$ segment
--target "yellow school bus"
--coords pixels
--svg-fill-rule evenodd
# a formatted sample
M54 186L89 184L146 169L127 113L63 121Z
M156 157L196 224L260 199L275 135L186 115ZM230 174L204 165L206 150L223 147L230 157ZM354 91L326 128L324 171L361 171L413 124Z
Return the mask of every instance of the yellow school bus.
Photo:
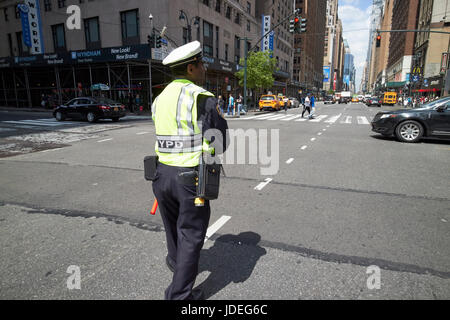
M395 92L385 92L384 95L383 100L383 104L386 105L395 105L397 102L397 93Z

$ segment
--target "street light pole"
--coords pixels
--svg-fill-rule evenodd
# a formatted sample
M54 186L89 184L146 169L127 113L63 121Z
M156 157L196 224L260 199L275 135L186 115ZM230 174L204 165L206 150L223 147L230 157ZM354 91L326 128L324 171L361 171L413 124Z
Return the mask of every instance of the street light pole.
M185 20L186 22L188 34L188 42L192 42L192 29L191 25L194 24L194 25L198 25L198 16L193 17L191 20L189 18L186 13L182 10L180 10L179 20Z

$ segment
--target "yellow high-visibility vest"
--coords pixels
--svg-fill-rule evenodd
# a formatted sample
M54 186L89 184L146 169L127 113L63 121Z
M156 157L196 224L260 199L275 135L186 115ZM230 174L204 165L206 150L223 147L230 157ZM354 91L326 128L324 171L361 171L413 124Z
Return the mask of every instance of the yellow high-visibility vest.
M180 79L172 81L155 100L152 106L152 118L155 124L157 141L156 140L155 150L160 162L169 166L186 167L194 167L199 165L200 157L203 151L212 153L214 152L209 146L209 142L203 139L202 134L202 130L197 122L198 109L197 108L197 102L199 95L214 97L213 94L185 79Z

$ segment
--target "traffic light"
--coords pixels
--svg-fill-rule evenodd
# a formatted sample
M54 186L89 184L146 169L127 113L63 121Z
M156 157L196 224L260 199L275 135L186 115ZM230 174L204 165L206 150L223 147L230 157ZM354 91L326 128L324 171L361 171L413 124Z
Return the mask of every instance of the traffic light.
M150 46L150 48L154 48L154 37L152 35L148 35L147 40L148 38L148 43Z
M295 20L293 19L291 20L290 21L289 32L291 33L295 33Z
M156 48L161 48L162 39L160 35L156 36Z
M302 20L301 18L300 32L306 32L307 30L307 20L308 19L304 18Z
M376 46L378 49L381 45L381 35L378 34L376 40Z
M294 32L298 34L302 33L301 32L300 23L300 19L299 17L295 17L294 20Z

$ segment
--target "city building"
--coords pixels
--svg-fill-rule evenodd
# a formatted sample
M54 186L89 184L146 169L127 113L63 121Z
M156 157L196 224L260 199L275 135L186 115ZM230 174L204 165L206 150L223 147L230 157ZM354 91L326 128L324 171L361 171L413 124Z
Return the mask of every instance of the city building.
M268 48L261 47L262 50L266 49L273 50L273 56L277 61L277 66L278 70L274 73L275 81L274 86L271 91L283 93L287 95L295 95L299 88L298 79L293 71L294 49L293 45L294 41L294 35L289 32L290 21L295 16L288 17L294 13L293 2L284 0L256 0L256 17L261 20L259 25L264 26L270 30L278 25L273 35L267 35ZM260 34L254 41L264 36L264 27L259 27Z
M335 46L336 38L336 34L338 15L338 0L327 0L327 10L326 27L324 51L324 61L323 63L324 73L323 90L327 92L333 89L333 78L335 67L336 67L335 54L336 44Z
M412 93L428 96L441 96L444 92L444 80L449 66L450 36L447 34L442 34L426 32L419 32L416 37L412 66ZM421 0L419 8L419 17L417 29L422 30L441 31L450 32L450 6L448 6L448 1L442 0Z
M354 63L354 55L352 54L348 43L347 40L344 40L345 54L344 68L343 79L343 90L346 91L350 91L354 93L355 93L355 85L356 69Z
M319 93L323 88L323 74L324 52L325 43L324 36L326 33L326 22L327 4L326 0L295 0L295 8L300 10L300 16L307 19L307 32L299 35L295 35L294 46L294 75L298 74L298 78L302 91Z
M238 93L241 89L235 76L240 58L244 57L245 40L250 48L261 35L261 17L256 18L256 0L171 0L167 1L111 0L25 0L32 10L39 10L34 31L30 34L22 29L21 13L15 0L1 0L0 5L0 41L4 44L0 48L0 105L39 106L42 94L51 95L58 104L80 95L92 94L91 85L98 83L108 84L110 90L105 93L111 98L125 102L139 94L144 106L148 109L151 98L159 93L172 78L169 70L160 63L172 49L191 40L198 40L203 44L204 62L207 67L206 88L216 94ZM148 41L154 27L158 35L164 30L161 47L150 51ZM80 26L76 26L76 12L66 12L70 4L80 7ZM287 70L291 66L284 64L282 69ZM75 29L69 29L69 25L74 25Z
M413 53L416 35L414 32L393 32L390 38L388 64L386 74L387 81L386 86L389 89L401 90L409 80L412 64ZM400 0L395 0L393 5L392 22L392 30L415 30L417 25L419 4L419 0L412 0L408 1Z
M339 19L337 20L334 52L334 59L335 63L334 67L333 84L333 91L341 91L343 87L343 76L345 57L345 49L344 45L343 32L342 21Z
M378 33L373 34L372 43L372 53L370 81L369 80L370 86L373 92L377 92L384 91L387 83L387 68L389 53L389 49L391 33L389 32ZM385 31L391 31L392 22L393 6L395 0L385 0L384 5L384 9L382 13L382 16L377 29ZM377 36L381 36L380 47L376 47Z
M384 4L384 0L373 0L372 5L370 17L369 33L368 52L367 57L368 71L366 74L365 78L363 78L366 83L369 90L373 90L374 77L375 69L373 63L376 60L374 56L373 56L376 50L374 48L374 39L376 35L376 29L379 27L381 18L383 12Z

